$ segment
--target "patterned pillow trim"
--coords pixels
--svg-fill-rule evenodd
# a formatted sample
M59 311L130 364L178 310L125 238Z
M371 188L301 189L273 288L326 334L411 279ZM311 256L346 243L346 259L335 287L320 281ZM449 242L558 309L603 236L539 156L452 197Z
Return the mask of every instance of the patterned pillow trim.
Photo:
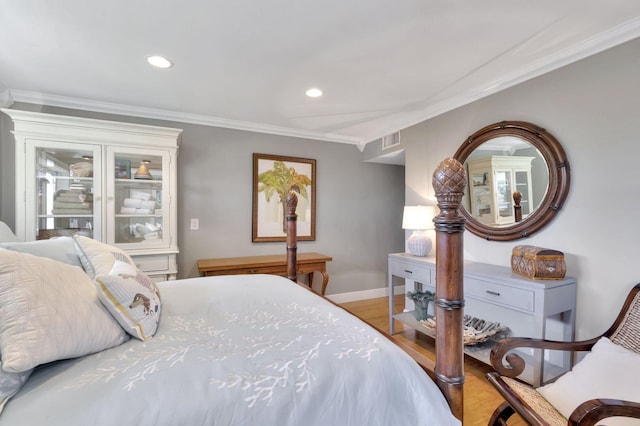
M153 336L157 329L161 311L161 302L158 289L150 278L139 271L136 275L113 275L101 276L96 279L99 299L128 333L141 340L145 340Z
M94 280L96 276L108 274L113 267L117 260L131 265L135 265L131 257L125 252L118 248L87 237L75 235L73 236L80 261L86 273Z
M109 290L101 278L95 279L98 284L102 294L109 299L109 303L104 305L111 311L112 310L111 306L119 311L119 315L114 315L114 316L127 332L131 335L143 341L148 338L145 334L141 324L136 322L131 316L128 311L120 302ZM122 317L126 318L124 326L120 319ZM102 297L98 297L102 301Z

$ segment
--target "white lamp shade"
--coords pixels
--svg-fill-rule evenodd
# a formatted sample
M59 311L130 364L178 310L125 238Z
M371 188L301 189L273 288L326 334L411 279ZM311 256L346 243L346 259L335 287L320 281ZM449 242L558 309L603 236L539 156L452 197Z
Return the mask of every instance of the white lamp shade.
M404 206L402 229L419 230L423 230L434 229L433 219L435 214L435 210L433 206Z
M432 242L427 234L426 230L434 229L433 219L435 214L435 210L433 206L405 206L404 208L402 228L414 231L407 241L407 247L410 253L416 256L427 256L432 248Z

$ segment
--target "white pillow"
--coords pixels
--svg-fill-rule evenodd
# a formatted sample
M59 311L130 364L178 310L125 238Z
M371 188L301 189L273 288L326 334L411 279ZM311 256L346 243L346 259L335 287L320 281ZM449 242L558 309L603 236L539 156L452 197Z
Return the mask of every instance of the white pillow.
M100 275L105 275L109 274L114 265L116 260L124 262L134 266L135 264L131 257L125 252L118 248L84 236L74 235L73 237L77 247L80 260L87 274L93 279Z
M631 351L613 343L608 339L603 337L595 344L590 352L567 373L560 377L556 382L541 387L536 390L546 399L567 419L578 405L588 400L596 398L604 398L617 399L640 402L640 354ZM640 425L640 420L636 419L620 417L613 417L601 421L608 426L618 425Z
M65 236L61 236L45 240L41 240L25 242L13 242L0 244L0 247L19 252L31 254L37 256L45 257L63 262L75 266L82 267L75 245L73 238Z
M96 278L99 299L124 329L131 335L141 340L145 340L153 336L157 329L161 312L161 303L159 291L152 280L139 270L130 275L126 273L119 275L104 275ZM118 270L118 264L113 268Z
M80 268L46 258L0 249L0 351L2 358L2 368L8 372L23 372L43 363L80 356L100 351L123 343L128 337L99 301L94 283Z
M34 369L30 369L24 372L14 373L3 371L0 361L0 413L1 413L5 405L11 397L15 395L22 387Z

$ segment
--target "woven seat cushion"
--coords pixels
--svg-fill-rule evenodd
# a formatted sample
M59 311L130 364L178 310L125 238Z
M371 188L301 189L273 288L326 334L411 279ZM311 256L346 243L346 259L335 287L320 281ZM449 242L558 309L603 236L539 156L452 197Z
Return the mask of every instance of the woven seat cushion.
M566 426L568 419L563 416L539 393L532 387L510 378L502 376L501 378L520 398L527 405L551 426Z

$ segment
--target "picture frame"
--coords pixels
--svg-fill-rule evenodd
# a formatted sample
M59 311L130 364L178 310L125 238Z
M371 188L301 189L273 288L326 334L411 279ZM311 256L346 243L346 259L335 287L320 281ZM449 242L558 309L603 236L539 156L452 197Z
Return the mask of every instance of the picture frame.
M114 177L117 179L131 179L131 161L124 159L117 159L117 157L114 161Z
M252 223L252 242L286 242L286 196L291 188L297 186L298 203L296 211L298 218L297 223L298 241L315 241L316 213L316 160L312 159L253 153L253 192Z

